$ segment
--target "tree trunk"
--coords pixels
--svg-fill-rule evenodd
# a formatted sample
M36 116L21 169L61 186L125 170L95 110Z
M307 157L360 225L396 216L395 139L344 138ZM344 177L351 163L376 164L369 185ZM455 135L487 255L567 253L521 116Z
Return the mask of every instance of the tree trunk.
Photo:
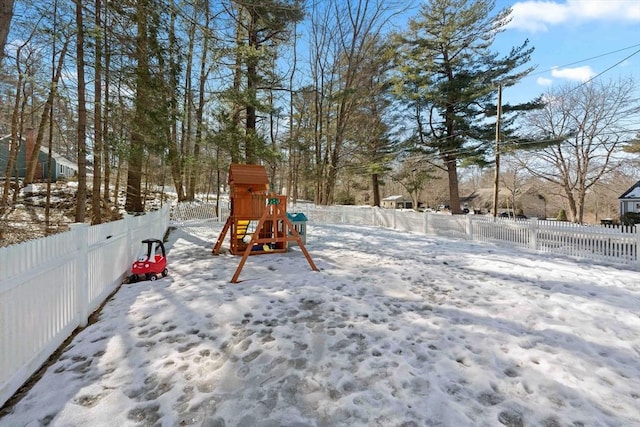
M20 98L21 88L22 88L24 79L24 74L21 70L20 57L24 45L17 48L16 63L18 78L15 88L15 99L11 121L11 137L9 157L7 163L5 174L6 179L4 183L1 208L4 209L8 204L9 191L11 187L11 180L17 160L19 141L19 134L18 130L19 126ZM18 182L18 175L16 172L15 179L16 185ZM16 187L14 194L18 191Z
M572 222L577 222L577 216L578 218L576 201L572 190L569 186L568 184L565 184L564 188L569 208L570 220Z
M87 193L86 170L86 121L87 117L85 95L84 55L83 7L82 0L76 0L77 46L77 76L78 110L77 144L78 156L78 187L76 195L76 203L75 222L83 223L86 215L86 199Z
M169 29L169 59L170 63L169 80L169 109L165 132L168 143L168 159L173 181L177 195L178 201L184 201L186 198L183 183L183 164L177 140L178 136L177 124L178 108L177 92L178 84L176 72L178 59L176 36L175 31L176 11L172 7L171 17L171 21Z
M315 184L314 204L321 204L322 198L323 166L322 155L323 127L324 121L323 94L319 91L322 87L319 81L316 81L315 85L314 98L315 107L313 120L314 120L313 128L314 136L314 150L315 168L314 172Z
M52 80L48 96L42 111L34 146L30 156L27 160L27 169L25 175L25 184L32 183L34 179L38 163L38 156L44 139L45 131L56 94L57 94L57 85L60 79L70 39L67 39L59 56L56 72Z
M457 170L457 156L445 153L441 156L446 166L449 183L449 203L451 214L460 214L461 210L459 198L459 190ZM447 147L456 147L455 141L456 137L456 129L455 124L456 118L454 110L455 103L452 101L448 101L445 110L445 124L447 143L448 141ZM453 73L449 67L447 67L447 73L449 82L454 81Z
M141 188L143 160L145 147L145 139L146 123L148 123L147 110L150 104L148 93L149 70L148 49L148 25L147 16L148 2L140 0L137 5L136 17L137 21L136 54L137 65L135 70L136 82L135 111L134 123L131 135L130 149L129 153L125 210L129 212L143 212Z
M209 41L208 31L203 31L202 52L200 66L198 104L196 110L196 132L193 153L192 172L190 180L190 199L194 201L196 189L198 182L197 178L201 176L201 167L200 150L202 142L203 126L203 118L205 102L205 86L208 78L207 63L207 56ZM205 21L204 28L208 29L210 18L208 6L205 10Z
M586 194L582 191L581 191L578 198L577 211L577 221L579 224L583 224L584 218L584 214L585 202Z
M188 35L189 40L187 56L185 60L186 65L184 91L183 110L183 116L181 132L181 163L184 169L182 172L185 176L186 182L183 184L186 185L186 200L194 200L194 191L190 186L191 178L195 173L193 165L191 142L192 138L192 114L193 96L191 84L194 52L196 23L196 17L192 16L192 26L191 24Z
M256 128L256 109L255 105L257 94L257 68L256 59L252 56L257 55L258 47L258 38L256 30L256 18L254 14L250 15L251 22L248 37L248 42L251 53L247 61L247 90L249 99L246 106L246 136L245 157L248 164L257 163L258 159L256 148L257 139Z
M109 4L105 4L105 16L102 21L103 25L102 32L103 36L104 66L104 88L105 88L103 108L103 130L102 137L104 142L102 151L103 157L103 183L104 187L102 192L105 205L109 207L110 197L111 159L111 151L108 137L110 125L109 109L110 103L110 67L111 59L109 39L110 34L109 31L110 26L108 20ZM114 198L118 196L114 195Z
M444 156L444 161L446 165L448 175L449 185L450 209L452 214L460 214L461 212L459 194L458 180L457 169L457 164L456 159L450 156Z
M234 61L233 76L233 93L237 96L241 90L242 77L244 73L242 67L243 62L239 50L244 43L243 40L243 30L241 24L243 20L243 9L240 7L238 14L237 22L235 32L235 43L236 49ZM234 132L238 131L240 129L241 119L241 106L239 101L234 101L232 106L231 121L231 127ZM241 151L239 146L237 149L231 149L231 163L241 163Z
M380 207L381 200L380 195L379 176L377 173L373 173L371 177L372 181L372 191L373 195L372 206Z
M116 210L119 208L118 196L120 191L120 186L122 171L123 157L118 155L117 159L116 168L116 173L114 189L114 203Z
M125 206L125 210L128 212L143 212L142 195L141 187L142 181L142 171L143 157L144 141L140 131L133 131L131 138L131 150L128 163L127 184Z
M299 131L299 121L294 133L294 98L295 94L294 89L294 79L296 74L297 56L297 24L294 28L294 33L292 39L293 44L292 49L293 55L291 72L289 78L289 123L290 123L288 140L289 146L289 162L287 170L288 174L286 183L289 199L295 204L298 199L298 173L299 157L297 149L297 143Z
M2 64L4 57L4 50L10 27L11 19L12 21L14 0L2 0L0 3L0 65Z
M101 194L100 190L101 186L101 166L103 142L102 125L102 52L101 37L97 36L95 43L95 70L94 89L95 93L94 120L94 150L93 157L94 161L93 168L92 195L92 224L98 224L102 223L102 211ZM95 17L96 29L101 29L101 0L95 0Z
M48 235L50 230L50 218L52 171L51 169L52 165L53 143L54 125L53 127L54 117L54 110L52 105L49 111L48 124L49 122L48 138L47 169L48 173L46 189L45 208L45 234ZM54 36L52 41L51 74L52 87L55 87L54 84L56 73L56 40ZM55 0L53 7L53 34L57 34L58 29L57 22L58 15L57 0Z

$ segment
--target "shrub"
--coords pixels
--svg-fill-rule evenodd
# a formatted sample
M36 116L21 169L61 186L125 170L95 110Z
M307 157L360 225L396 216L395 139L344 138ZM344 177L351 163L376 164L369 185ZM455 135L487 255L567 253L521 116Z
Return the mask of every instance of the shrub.
M563 209L561 209L558 213L557 218L555 218L559 221L567 221L567 215L565 210Z
M626 212L621 218L621 222L625 225L629 225L640 224L640 213L632 212Z
M355 197L347 192L345 191L340 191L336 194L335 198L335 202L336 204L345 205L355 205Z

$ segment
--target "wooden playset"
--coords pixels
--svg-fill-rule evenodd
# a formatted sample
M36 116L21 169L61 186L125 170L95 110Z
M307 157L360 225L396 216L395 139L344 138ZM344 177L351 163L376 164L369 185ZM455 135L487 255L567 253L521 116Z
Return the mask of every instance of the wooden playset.
M279 253L287 252L287 242L296 242L305 256L312 270L317 271L316 267L304 245L300 235L287 216L286 207L286 196L281 196L269 191L269 184L265 168L259 165L231 164L229 171L229 179L230 214L222 230L212 251L215 256L219 254L227 232L230 232L230 246L229 251L234 255L242 255L242 258L232 279L231 283L237 283L241 271L249 255Z

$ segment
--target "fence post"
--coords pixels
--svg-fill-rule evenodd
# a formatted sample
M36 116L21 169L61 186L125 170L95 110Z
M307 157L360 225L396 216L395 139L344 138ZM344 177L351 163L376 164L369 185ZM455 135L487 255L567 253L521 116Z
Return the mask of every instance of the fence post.
M392 227L395 231L396 227L396 210L398 209L394 208L393 207L392 213L393 211L392 218Z
M468 239L468 240L473 241L473 226L472 224L471 215L467 214L465 220L466 218L466 232Z
M129 258L128 256L128 261L131 262L135 256L134 250L133 239L133 222L134 216L129 214L124 214L124 220L127 232L127 247Z
M78 323L80 327L85 327L88 323L89 312L88 289L88 269L89 265L88 248L88 233L89 225L84 223L74 223L70 225L70 229L74 234L74 239L76 243L77 256L76 259L76 288Z
M636 237L636 269L640 271L640 224L635 224L633 227Z
M161 211L160 215L161 215L160 221L161 223L160 239L163 240L165 235L168 228L170 215L170 205L167 204ZM206 220L206 215L203 215L205 218L201 218ZM166 208L169 207L169 209Z
M529 223L529 248L534 251L537 250L537 239L538 223L538 219L536 218L532 218Z
M427 235L428 235L429 229L429 213L425 211L424 214L424 234Z

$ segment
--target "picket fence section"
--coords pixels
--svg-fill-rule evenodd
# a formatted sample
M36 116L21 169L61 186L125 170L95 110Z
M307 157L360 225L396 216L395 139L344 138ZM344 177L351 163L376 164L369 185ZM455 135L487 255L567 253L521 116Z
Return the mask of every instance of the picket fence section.
M186 227L205 224L212 221L218 221L221 217L225 221L229 214L229 210L228 201L222 199L218 207L215 202L181 202L173 205L170 215L170 224L175 227ZM220 215L216 215L216 207L218 208Z
M138 216L126 216L123 220L92 226L85 224L72 224L70 231L0 249L0 407L32 376L78 326L86 326L89 317L123 281L127 274L139 248L141 240L148 238L162 239L168 227L170 206L166 205L163 209Z
M68 232L0 249L0 393L0 407L14 394L78 326L85 326L90 315L126 277L141 240L152 237L162 239L168 227L210 227L211 223L225 221L229 213L228 202L221 201L217 216L215 203L182 203L140 216L127 216L124 220L93 226L74 224ZM608 228L553 221L505 219L479 215L453 215L349 206L318 206L308 203L297 203L289 206L289 212L303 212L311 224L343 224L384 227L406 232L510 245L526 249L627 266L640 270L640 232L637 228Z
M451 215L435 213L422 213L411 210L397 210L363 206L320 206L309 203L298 203L288 205L288 212L304 212L310 223L343 224L384 227L409 232L452 238L461 238L469 240L507 245L538 251L627 266L640 269L640 232L637 227L618 227L588 226L565 222L532 219L526 220L515 220L507 218L495 218L485 215ZM171 216L173 225L179 227L206 226L209 221L224 221L229 214L228 201L222 200L219 206L220 212L219 218L215 216L215 203L182 203L174 207Z
M583 225L564 222L532 219L526 220L517 220L481 215L455 215L375 208L376 207L331 206L327 207L310 204L298 204L293 208L305 213L311 223L327 223L380 226L408 232L508 245L536 251L625 266L640 270L640 227L619 227L615 228Z

